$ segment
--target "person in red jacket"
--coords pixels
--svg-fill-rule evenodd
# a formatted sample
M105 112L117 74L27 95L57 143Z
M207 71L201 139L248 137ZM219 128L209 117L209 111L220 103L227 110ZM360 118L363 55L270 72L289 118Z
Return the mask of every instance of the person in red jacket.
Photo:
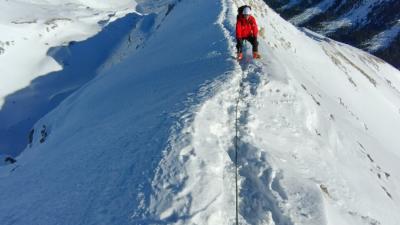
M239 13L239 14L237 18L236 28L237 50L237 57L240 61L243 57L243 44L244 40L245 40L249 41L252 45L253 54L253 58L260 58L260 56L258 52L258 42L257 38L258 34L258 27L255 19L251 14L251 8L248 6L244 6L242 13Z

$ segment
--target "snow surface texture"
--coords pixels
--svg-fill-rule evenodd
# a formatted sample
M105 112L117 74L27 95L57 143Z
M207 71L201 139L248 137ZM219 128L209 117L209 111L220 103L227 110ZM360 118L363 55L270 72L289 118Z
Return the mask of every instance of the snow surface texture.
M149 14L143 17L155 22L157 29L148 33L134 26L131 31L147 37L140 48L127 48L130 39L122 39L121 46L104 65L101 74L67 98L59 106L35 124L32 146L20 155L16 164L0 167L0 220L5 224L235 224L235 151L238 150L239 192L239 224L299 225L378 225L396 225L400 219L400 167L399 140L396 133L400 128L400 72L381 60L352 47L331 40L307 30L299 30L282 19L260 0L249 0L261 29L260 48L263 60L253 61L248 51L244 62L238 63L231 57L235 54L234 29L237 6L245 3L239 0L204 1L200 0L184 0L151 14L151 6L143 6ZM239 146L235 150L235 139Z

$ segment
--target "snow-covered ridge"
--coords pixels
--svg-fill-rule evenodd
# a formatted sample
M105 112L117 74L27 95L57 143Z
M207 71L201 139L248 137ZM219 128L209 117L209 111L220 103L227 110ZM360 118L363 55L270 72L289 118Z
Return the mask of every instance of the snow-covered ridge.
M259 0L249 1L265 34L261 42L261 47L265 60L243 64L232 72L232 77L219 92L199 107L194 116L179 133L174 135L168 150L169 154L161 161L158 173L153 183L155 192L149 211L153 221L181 224L233 224L235 220L235 181L234 177L235 150L238 152L240 199L239 216L241 224L395 224L399 219L395 212L399 209L399 177L396 169L400 154L395 143L397 138L393 135L392 127L400 127L400 112L399 71L377 58L359 50L329 39L307 30L300 31L284 21ZM232 41L236 7L249 2L235 1L223 1L225 6L222 16L222 26L226 31L226 38ZM239 124L239 147L235 149L235 121ZM376 116L389 114L389 118L376 120ZM235 52L232 43L230 51Z
M222 0L218 1L184 0L165 8L162 14L148 15L145 24L156 22L158 26L140 47L130 46L130 39L125 39L101 69L101 74L71 95L52 111L35 124L31 148L20 155L15 164L0 168L0 203L0 219L5 224L233 224L235 220L235 170L237 165L239 178L239 224L322 225L334 224L349 225L396 225L399 220L400 198L399 142L396 131L400 129L400 72L380 59L355 48L332 40L305 29L300 30L281 18L261 0L245 1L251 4L261 30L260 49L263 59L256 61L249 58L250 51L240 64L231 57L235 52L234 31L237 6L244 4L241 0ZM131 34L145 35L141 26L132 27Z

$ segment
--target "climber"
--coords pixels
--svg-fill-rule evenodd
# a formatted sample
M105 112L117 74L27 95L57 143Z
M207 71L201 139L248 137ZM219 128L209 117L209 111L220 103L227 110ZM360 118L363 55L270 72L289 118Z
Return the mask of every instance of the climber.
M237 22L236 24L237 54L237 59L240 60L243 58L243 43L245 40L251 43L252 44L253 56L254 59L259 59L260 57L259 53L258 52L258 42L257 38L258 34L258 27L255 19L251 14L251 7L246 5L245 5L238 8Z

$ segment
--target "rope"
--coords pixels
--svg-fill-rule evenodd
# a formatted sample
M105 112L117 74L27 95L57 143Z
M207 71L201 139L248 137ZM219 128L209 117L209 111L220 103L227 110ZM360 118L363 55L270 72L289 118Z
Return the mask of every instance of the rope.
M235 197L236 204L236 225L239 225L239 220L238 216L239 212L238 193L238 112L239 98L238 98L236 106L236 112L235 131L235 171L235 182L236 194L235 192L236 198Z
M235 145L234 143L235 149L235 190L236 216L236 225L239 225L239 196L238 179L238 175L239 171L238 167L238 163L239 139L239 104L241 99L241 95L243 86L243 75L240 84L239 95L236 101L235 116ZM244 76L244 71L243 74Z

